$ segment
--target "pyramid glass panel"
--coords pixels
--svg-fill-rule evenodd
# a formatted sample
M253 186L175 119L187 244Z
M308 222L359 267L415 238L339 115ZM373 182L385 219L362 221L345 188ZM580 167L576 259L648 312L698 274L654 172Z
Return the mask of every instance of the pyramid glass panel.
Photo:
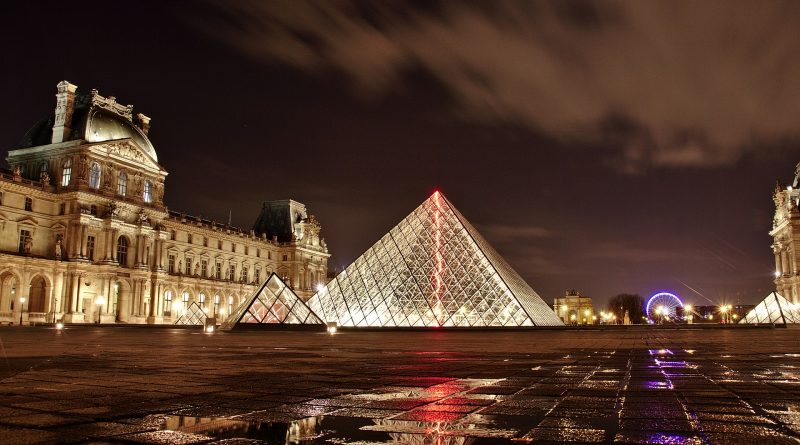
M761 302L745 315L739 323L742 324L793 324L800 323L800 304L791 303L782 296L776 292L772 292Z
M232 329L239 324L322 324L322 322L306 305L276 274L272 273L257 291L236 308L228 319L222 324L221 329L228 330Z
M204 325L207 317L205 313L199 305L198 303L193 301L181 313L174 323L176 325Z
M437 191L308 301L308 307L323 320L345 326L428 326L555 326L563 324L553 311L528 285L441 193Z

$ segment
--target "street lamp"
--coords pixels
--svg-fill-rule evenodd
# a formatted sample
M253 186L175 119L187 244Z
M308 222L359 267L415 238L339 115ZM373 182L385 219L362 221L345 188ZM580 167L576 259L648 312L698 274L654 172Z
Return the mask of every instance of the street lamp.
M99 324L101 323L101 319L102 307L105 303L105 298L101 295L100 294L95 301L96 305L98 305L98 319L97 323Z
M26 300L26 298L24 297L20 297L19 302L20 300L20 326L22 326L23 322L23 316L24 304Z

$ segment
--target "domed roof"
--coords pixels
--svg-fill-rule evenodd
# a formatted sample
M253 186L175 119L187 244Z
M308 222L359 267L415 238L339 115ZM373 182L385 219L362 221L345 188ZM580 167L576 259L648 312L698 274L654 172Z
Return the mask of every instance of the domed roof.
M155 150L151 143L145 134L129 120L110 111L100 108L92 108L89 112L86 122L84 139L89 142L103 142L130 138L155 161L158 161Z

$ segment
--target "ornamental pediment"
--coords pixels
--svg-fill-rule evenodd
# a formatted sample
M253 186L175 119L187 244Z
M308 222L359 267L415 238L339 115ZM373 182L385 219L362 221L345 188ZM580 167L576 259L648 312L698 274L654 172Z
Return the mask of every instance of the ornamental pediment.
M103 151L109 158L115 158L122 161L132 162L149 169L158 171L162 170L159 164L153 161L153 159L131 139L127 139L118 141L97 143L92 145L93 149Z

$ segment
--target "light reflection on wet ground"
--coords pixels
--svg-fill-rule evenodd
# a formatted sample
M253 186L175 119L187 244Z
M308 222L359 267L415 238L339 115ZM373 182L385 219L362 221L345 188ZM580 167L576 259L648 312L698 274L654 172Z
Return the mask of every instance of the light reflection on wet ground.
M347 333L333 338L315 333L272 332L202 336L187 332L158 331L161 338L144 329L74 329L57 338L50 330L0 330L9 358L0 386L0 440L4 443L47 443L256 444L414 444L613 443L696 444L719 443L800 443L800 346L799 329L686 331L647 330L578 332L572 331L410 333ZM37 346L45 341L53 347L49 354Z

